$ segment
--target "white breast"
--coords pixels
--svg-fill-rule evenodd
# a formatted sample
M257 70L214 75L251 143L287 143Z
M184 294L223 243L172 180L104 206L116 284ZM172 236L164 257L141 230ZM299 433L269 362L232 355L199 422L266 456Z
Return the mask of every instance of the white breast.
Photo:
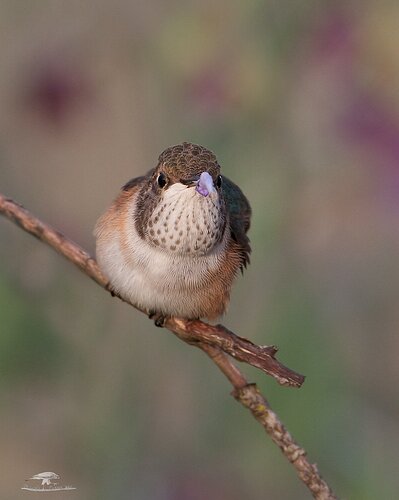
M220 241L224 227L224 220L220 216L220 205L218 193L215 191L205 197L196 192L195 187L188 187L180 183L175 183L163 193L162 198L149 219L145 237L149 241L155 246L162 248L169 253L178 253L192 256L205 255Z

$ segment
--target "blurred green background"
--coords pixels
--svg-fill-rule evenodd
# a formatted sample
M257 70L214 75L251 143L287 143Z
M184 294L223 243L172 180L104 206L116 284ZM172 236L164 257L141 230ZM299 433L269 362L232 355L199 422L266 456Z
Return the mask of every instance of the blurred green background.
M398 498L399 487L398 463L399 297L399 4L389 1L236 2L227 0L182 2L3 0L0 5L0 191L16 200L93 252L92 227L123 183L153 167L162 149L185 140L205 145L216 153L225 174L241 185L253 206L252 265L234 288L230 309L223 321L232 330L260 344L279 344L281 361L308 376L302 390L282 388L261 373L244 366L245 373L261 387L280 416L341 497L358 500ZM0 224L0 498L15 499L35 495L19 490L26 478L43 471L55 471L78 490L63 495L71 499L198 500L281 499L294 500L310 498L294 471L256 423L229 395L230 387L207 358L107 294L52 251L4 219Z

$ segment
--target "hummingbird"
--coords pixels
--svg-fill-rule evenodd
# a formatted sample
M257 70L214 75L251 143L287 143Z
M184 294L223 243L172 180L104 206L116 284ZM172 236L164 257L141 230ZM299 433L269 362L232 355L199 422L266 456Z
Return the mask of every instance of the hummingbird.
M238 186L220 173L220 166L214 154L203 146L185 142L168 148L160 154L157 165L145 175L132 179L123 186L120 193L109 208L98 220L95 228L97 260L102 271L108 279L110 290L144 311L161 327L167 317L191 319L205 318L212 320L223 314L229 302L231 286L236 275L247 266L251 250L247 233L250 226L251 209L247 199Z

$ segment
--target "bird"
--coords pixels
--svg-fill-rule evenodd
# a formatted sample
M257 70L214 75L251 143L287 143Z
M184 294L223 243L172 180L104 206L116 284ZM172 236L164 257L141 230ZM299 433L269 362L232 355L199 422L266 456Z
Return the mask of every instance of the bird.
M42 472L31 477L30 479L34 480L38 480L42 481L41 484L43 486L51 486L52 482L50 481L60 479L59 475L53 472Z
M235 276L248 265L251 248L247 233L250 227L251 207L246 197L236 184L220 173L220 166L214 153L200 145L184 142L166 149L159 156L157 165L148 172L127 182L109 208L97 221L94 232L96 239L96 256L100 269L109 281L108 287L110 291L147 313L157 326L162 326L167 318L174 317L191 320L202 319L213 320L224 314L230 299L230 292Z

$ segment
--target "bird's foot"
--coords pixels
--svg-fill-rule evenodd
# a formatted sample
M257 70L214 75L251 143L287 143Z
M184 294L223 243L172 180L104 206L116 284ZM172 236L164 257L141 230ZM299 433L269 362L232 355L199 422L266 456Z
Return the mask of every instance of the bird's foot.
M164 327L167 317L160 313L153 311L149 311L148 316L148 317L154 321L155 326L160 327Z
M110 282L108 282L105 287L110 293L113 298L114 296L115 298L116 294Z

